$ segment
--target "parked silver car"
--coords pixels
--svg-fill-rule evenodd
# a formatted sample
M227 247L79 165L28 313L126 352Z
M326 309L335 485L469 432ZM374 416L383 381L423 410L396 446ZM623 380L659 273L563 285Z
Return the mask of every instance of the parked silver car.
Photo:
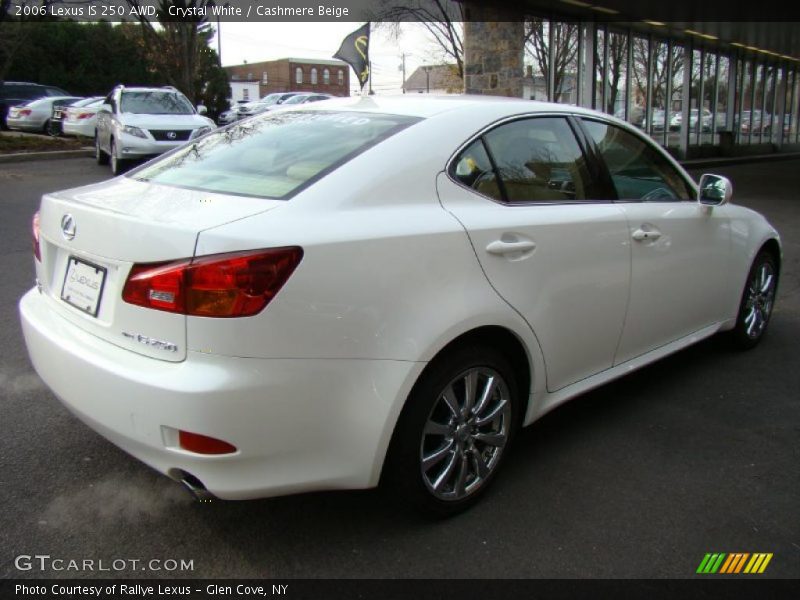
M52 96L31 101L23 105L10 107L6 122L9 129L13 130L43 132L48 132L54 103L65 105L82 99L81 97L67 96Z
M259 100L238 105L235 109L237 113L237 119L242 119L271 110L275 108L294 97L303 94L302 92L277 92L266 95Z
M97 113L95 151L98 164L111 164L112 174L117 175L122 173L127 163L132 160L148 158L161 154L212 131L217 125L210 119L201 115L183 94L173 87L132 87L118 86L107 97Z

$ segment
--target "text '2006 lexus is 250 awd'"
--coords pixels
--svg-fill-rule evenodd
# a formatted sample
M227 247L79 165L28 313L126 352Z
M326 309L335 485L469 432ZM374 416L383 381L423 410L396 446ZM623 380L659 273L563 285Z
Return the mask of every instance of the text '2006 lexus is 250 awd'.
M225 499L246 499L314 490L368 488L383 482L399 496L431 512L450 515L474 503L495 477L516 431L568 399L721 331L742 349L755 346L763 336L773 307L781 260L780 236L758 213L730 203L731 183L722 177L704 174L698 186L670 156L635 129L612 117L569 106L464 96L444 98L373 98L333 100L260 115L201 137L123 176L102 183L44 195L33 225L37 285L19 303L30 359L43 380L75 415L130 454L199 492Z

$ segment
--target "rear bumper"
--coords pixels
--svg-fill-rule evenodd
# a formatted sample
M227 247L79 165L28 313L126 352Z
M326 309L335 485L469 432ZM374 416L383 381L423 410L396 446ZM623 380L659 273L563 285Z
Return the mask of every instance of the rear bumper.
M94 138L95 134L95 126L94 122L87 123L81 122L63 121L62 129L65 135L89 137L90 138Z
M245 499L324 489L364 488L376 485L396 417L424 363L382 360L256 359L227 357L191 352L183 363L170 363L138 355L88 334L54 313L34 288L19 303L25 341L35 369L59 399L81 420L124 450L159 471L174 477L178 469L196 476L213 495L225 499ZM235 455L203 456L177 448L175 431L181 429L222 439L238 447Z
M13 118L9 116L6 120L7 127L14 130L33 131L41 131L44 125L44 121L31 121L30 119L22 118Z

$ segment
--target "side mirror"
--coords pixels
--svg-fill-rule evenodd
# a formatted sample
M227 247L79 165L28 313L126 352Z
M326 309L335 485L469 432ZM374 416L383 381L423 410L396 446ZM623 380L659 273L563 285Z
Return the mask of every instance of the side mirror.
M199 115L206 115L208 111L207 112L207 107L201 104L198 104L196 108Z
M728 203L732 196L733 189L730 180L723 176L711 174L703 174L700 179L699 185L698 200L699 204L714 206L722 205Z

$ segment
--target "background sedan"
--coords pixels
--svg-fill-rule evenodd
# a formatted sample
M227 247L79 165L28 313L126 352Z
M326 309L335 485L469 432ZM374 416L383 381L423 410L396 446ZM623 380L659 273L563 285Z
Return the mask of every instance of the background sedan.
M95 137L97 112L100 107L103 103L103 97L92 97L74 103L65 109L65 117L62 122L62 127L64 135L93 138Z
M67 96L61 97L48 97L31 101L21 106L15 106L10 108L6 121L8 128L12 130L29 131L48 133L54 103L66 104L83 99L81 97Z

